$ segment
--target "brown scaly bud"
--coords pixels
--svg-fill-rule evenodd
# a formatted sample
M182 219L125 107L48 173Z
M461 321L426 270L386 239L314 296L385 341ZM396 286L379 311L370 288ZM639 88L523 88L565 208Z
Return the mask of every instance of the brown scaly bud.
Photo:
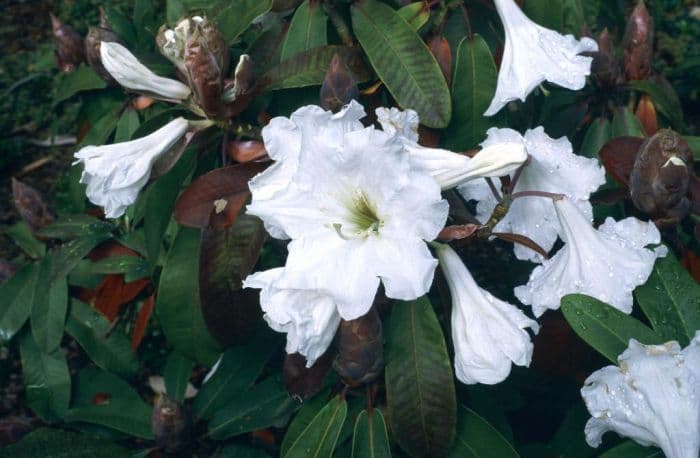
M209 118L218 118L222 116L224 104L222 98L224 88L222 67L220 65L221 60L211 49L201 29L197 27L187 39L185 46L185 60L186 74L196 102L204 111Z
M359 92L356 81L352 73L344 62L340 54L336 53L333 57L329 68L326 74L322 85L320 91L321 106L327 110L335 112L339 111L343 106L359 96Z
M338 331L338 354L333 363L333 367L347 385L353 387L372 382L378 378L384 366L382 324L376 309L372 308L367 314L357 319L348 321L342 319Z
M106 29L111 30L111 26L108 21L106 13L103 7L101 5L99 8L99 27Z
M190 422L189 416L185 410L181 405L164 394L160 394L155 397L152 416L152 428L156 445L169 453L174 453L182 450L183 447L189 444Z
M87 62L98 75L110 85L116 85L116 81L107 70L103 66L100 54L100 45L102 41L109 42L115 42L123 44L117 34L108 29L100 27L90 27L84 41L85 47L85 54Z
M619 74L619 69L618 60L616 56L614 44L607 28L600 33L598 40L598 51L593 54L593 59L591 67L591 72L592 76L599 86L604 87L611 87L615 85Z
M651 72L651 68L654 38L654 28L653 19L645 7L643 0L640 0L628 19L622 45L623 47L623 72L627 81L634 80L641 80L647 78Z
M31 229L35 231L53 222L55 218L48 208L41 194L35 189L19 180L12 178L12 193L15 206L23 219L27 222Z
M690 203L686 195L688 190L693 164L693 156L688 144L678 133L663 128L653 136L644 141L637 154L630 178L630 192L633 203L640 210L655 218L669 218L676 221L681 219L689 212Z
M63 72L69 72L78 67L80 63L84 61L84 47L82 38L68 25L63 23L55 16L51 13L52 28L56 47L55 54L59 69Z
M648 136L654 135L659 129L657 112L656 111L655 106L651 98L648 94L643 94L638 103L635 111L635 115L639 120Z

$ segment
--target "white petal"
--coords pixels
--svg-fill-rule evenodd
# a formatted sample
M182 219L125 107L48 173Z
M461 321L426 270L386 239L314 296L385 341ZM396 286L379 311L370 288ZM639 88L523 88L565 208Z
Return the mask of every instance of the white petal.
M535 316L539 316L547 309L559 309L561 297L571 293L583 293L601 300L626 313L631 313L633 303L632 292L636 286L643 284L651 273L657 254L638 243L646 237L649 240L658 240L658 231L651 222L631 225L626 219L619 223L608 221L605 230L596 230L591 226L587 217L568 199L561 199L553 203L563 229L562 237L566 245L552 257L534 269L527 284L515 288L515 295L523 303L532 306ZM617 228L611 227L620 224L629 232L623 233Z
M177 118L149 135L140 139L109 145L84 147L74 154L77 160L75 164L82 163L85 167L80 182L87 184L87 198L97 205L103 206L107 217L114 218L122 215L127 207L134 203L141 189L147 182L150 176L152 166L156 160L174 146L187 131L189 123L183 118Z
M333 339L340 321L335 304L330 297L317 290L286 288L278 288L278 280L283 272L282 267L252 274L244 281L244 287L261 288L260 302L265 313L264 317L270 327L276 331L287 333L287 341L286 350L288 354L299 353L306 357L307 367L311 367L319 357L325 353Z
M375 110L378 121L382 127L382 130L393 136L396 135L403 137L409 141L417 144L419 137L418 132L419 118L416 112L410 109L402 111L394 107L390 108L380 107Z
M633 339L629 341L629 347L618 358L619 367L608 366L592 374L586 381L581 393L592 416L585 428L587 442L596 448L601 442L602 434L611 430L630 438L644 446L655 445L660 447L669 458L696 458L700 449L700 384L697 377L698 367L693 364L700 361L700 347L698 336L683 352L676 341L661 345L643 345Z
M517 99L524 101L529 93L545 80L572 90L580 90L585 84L585 78L590 72L592 58L578 55L587 51L597 51L597 43L589 38L582 38L579 42L571 35L564 36L552 30L540 26L528 19L513 0L495 0L495 5L504 27L506 36L502 62L499 72L496 93L484 116L494 115L508 102Z
M403 300L412 300L426 294L432 285L435 268L437 267L437 261L431 254L424 241L418 238L412 239L400 239L394 240L383 238L374 242L375 249L372 269L376 271L384 286L387 297Z
M169 100L179 101L188 98L191 92L189 87L179 81L158 76L146 67L125 47L115 42L101 42L100 51L102 62L105 68L119 84L126 88L136 91L145 92L151 95Z
M539 325L522 313L517 307L498 299L479 287L457 254L447 245L439 245L437 253L452 296L452 308L451 327L455 350L455 369L457 378L464 383L469 384L479 383L494 384L501 382L509 375L512 364L528 367L532 355L533 347L529 334L525 329L529 327L537 334Z

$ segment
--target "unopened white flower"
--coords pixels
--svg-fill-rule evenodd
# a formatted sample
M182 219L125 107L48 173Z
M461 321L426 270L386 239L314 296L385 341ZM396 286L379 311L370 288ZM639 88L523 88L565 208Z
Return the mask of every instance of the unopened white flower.
M628 348L618 357L618 366L608 366L593 373L586 381L581 393L591 416L585 427L586 442L593 447L599 447L604 432L613 431L630 438L644 446L659 446L668 458L697 458L700 454L700 330L688 346L683 351L675 340L662 345L643 345L631 338Z
M74 154L77 160L74 164L83 163L84 167L80 182L88 185L86 193L89 200L95 204L104 207L105 216L112 218L120 217L127 207L135 202L140 191L149 179L152 167L156 160L174 146L188 130L188 121L183 118L177 118L149 135L132 141L100 146L85 146Z
M192 33L194 29L193 25L201 23L205 20L199 16L195 16L181 20L173 29L162 29L162 38L159 42L159 46L161 53L173 63L183 74L187 74L187 70L185 66L185 48L187 39Z
M505 45L495 95L484 116L494 115L508 102L517 99L524 101L529 93L545 80L572 90L578 90L584 87L586 78L590 73L592 58L579 55L584 52L598 51L597 42L589 38L576 39L571 35L562 35L555 31L541 26L530 20L517 5L514 0L493 0L505 31Z
M424 170L414 164L398 138L373 128L363 128L351 113L355 109L353 104L343 114L333 115L315 107L303 107L289 119L271 123L264 132L265 149L289 148L287 153L277 155L279 163L251 181L252 201L246 211L262 218L273 234L291 238L286 267L276 283L279 288L316 290L332 297L342 318L349 320L362 316L370 309L381 279L388 297L406 300L414 299L426 293L430 286L437 263L424 242L433 240L444 226L448 208L447 202L441 199L439 186Z
M128 89L139 92L143 92L154 97L172 101L180 101L188 98L191 92L188 86L179 81L158 76L142 64L128 49L116 42L101 42L100 51L101 59L105 68L119 84Z
M525 329L529 327L537 334L539 328L538 324L513 305L498 299L479 287L457 254L448 245L434 244L452 296L452 305L451 328L455 351L454 365L457 378L465 384L481 383L488 384L496 384L506 379L511 370L511 364L526 366L530 364L533 348L530 336Z
M631 313L633 303L632 292L636 286L643 284L651 273L656 257L666 255L665 248L652 251L644 246L660 243L660 233L652 222L643 222L631 217L618 222L609 217L597 230L593 228L589 220L569 199L564 198L553 202L562 228L562 238L565 244L553 257L534 269L527 284L515 288L515 295L523 303L532 306L535 316L540 316L548 309L559 309L561 297L571 293L582 293L601 300L626 313Z
M564 195L571 199L590 221L592 217L592 206L588 201L589 195L605 182L605 172L597 160L573 154L571 144L566 137L554 139L548 136L542 126L526 131L524 137L512 129L502 128L489 128L487 139L481 144L485 151L498 145L516 143L523 144L531 160L521 173L513 192L532 191L541 191ZM552 248L561 230L555 211L548 199L536 196L516 198L512 203L507 214L494 229L495 232L511 232L529 237L548 252ZM477 200L477 219L483 223L488 220L498 202L484 180L474 180L460 186L458 190L467 199ZM518 259L540 262L542 258L538 253L522 245L514 244L514 253Z
M479 178L488 177L498 177L510 174L522 165L527 159L525 148L522 142L501 143L492 145L478 152L473 158L442 149L425 147L418 144L418 135L417 130L419 121L417 113L413 110L402 111L395 108L376 108L377 119L385 132L399 137L415 163L426 170L438 183L443 190L452 188L462 183Z
M332 341L340 322L340 318L335 304L331 297L317 290L278 288L277 283L283 271L282 267L252 274L244 281L244 287L261 288L260 302L264 313L264 319L274 331L287 333L286 351L290 354L299 353L307 359L307 367L311 367L319 357L323 355Z

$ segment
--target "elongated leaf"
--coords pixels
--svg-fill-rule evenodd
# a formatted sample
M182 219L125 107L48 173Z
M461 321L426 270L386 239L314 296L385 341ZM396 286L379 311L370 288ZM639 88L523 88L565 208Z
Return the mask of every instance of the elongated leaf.
M448 126L451 116L451 103L448 87L437 63L425 44L409 24L390 7L375 0L363 0L351 6L353 29L373 68L401 107L416 110L422 123L429 127L440 128Z
M36 285L39 289L36 294L31 314L31 328L34 340L44 353L50 353L58 347L62 338L64 329L68 304L68 286L66 277L64 276L53 281L49 280L48 275L44 275Z
M415 31L418 31L422 26L426 24L430 17L430 8L425 2L416 2L410 3L400 8L397 12Z
M524 12L531 20L544 27L559 31L562 30L563 16L562 0L528 0L524 6Z
M694 336L696 330L700 330L700 286L680 264L670 252L666 257L658 260L649 278L645 284L637 288L634 293L636 298L655 331L665 340L677 340L684 348Z
M591 297L580 294L571 294L563 297L561 303L561 309L566 319L577 334L591 346L612 362L617 364L617 357L627 348L629 340L633 338L644 344L658 344L664 342L661 337L638 320L616 309L609 305Z
M519 455L508 441L492 426L477 414L468 408L460 407L458 417L457 434L453 446L450 451L449 457L472 458L517 458Z
M270 10L272 4L272 0L232 0L219 3L224 7L215 11L215 20L227 43L232 44L238 37L242 33L246 30L254 19Z
M115 227L109 223L87 215L67 215L60 217L53 223L39 230L38 235L49 238L53 238L63 240L70 240L82 236L87 236L93 234L108 234Z
M196 230L181 228L174 240L167 257L160 279L156 305L156 310L164 332L170 344L183 355L197 362L211 366L216 360L219 353L218 347L206 328L200 307L199 298L198 266L200 233Z
M292 19L282 48L281 55L282 60L292 57L298 53L327 44L326 33L327 35L327 19L320 2L316 1L305 0L296 10Z
M287 452L284 456L286 458L305 458L312 457L314 458L331 456L335 447L342 426L345 420L347 413L347 404L345 400L337 397L330 400L326 405L314 418L311 422L301 434L293 443Z
M401 447L413 456L445 456L454 438L456 425L456 401L452 370L441 329L428 299L424 297L415 301L397 304L393 307L386 336L386 380L387 404L392 433Z
M343 46L331 45L314 48L297 54L281 62L264 73L258 80L260 90L273 90L304 87L322 84L328 69L335 54L340 54L348 67L358 82L366 81L369 77L367 70L355 50Z
M117 124L115 133L114 142L123 142L131 140L134 133L139 128L140 122L138 112L132 108L127 108L122 114Z
M69 73L63 73L58 76L54 91L55 94L53 102L55 105L71 97L79 92L88 90L101 89L106 87L106 82L90 67L86 65L82 65L74 71Z
M299 410L295 415L288 427L282 442L280 450L280 456L285 456L293 444L316 416L325 406L329 399L331 390L328 387L316 396L304 402Z
M600 458L663 458L665 455L661 450L655 447L644 447L631 440L628 440L617 446L612 448L600 455Z
M488 107L495 92L497 79L497 70L492 56L488 46L481 36L475 35L471 42L467 37L460 42L454 67L454 74L452 88L452 94L453 114L447 136L447 147L454 150L465 151L476 147L486 136L486 132L491 125L490 119L482 115Z
M33 263L24 266L9 279L0 285L0 296L2 299L0 302L0 341L7 342L16 334L30 316L34 299L35 286L37 277L41 267L41 263Z
M103 404L112 400L117 399L129 401L142 401L140 395L132 388L130 384L123 379L109 372L100 369L90 368L83 368L74 380L71 408L91 406L98 404Z
M147 277L150 273L149 263L144 259L140 257L131 255L125 255L123 256L111 256L91 264L91 272L101 274L124 274L124 282L129 283L142 278Z
M113 331L108 334L110 323L99 313L88 305L76 300L71 302L71 311L66 324L66 330L80 345L90 357L95 364L104 369L125 376L133 375L138 368L138 363L134 354L131 349L130 341L124 334L118 331Z
M215 439L223 439L270 426L284 424L289 416L298 406L297 402L290 398L283 386L282 382L276 377L270 377L249 390L242 392L234 399L223 405L217 405L218 409L209 423L209 435Z
M103 404L74 408L67 411L64 419L68 422L83 422L92 423L104 426L138 437L145 439L153 439L153 434L151 428L151 417L152 409L147 404L140 400L111 399Z
M612 127L612 138L627 136L639 137L644 138L646 135L644 129L639 120L632 111L625 107L624 107L617 110L613 116Z
M610 121L603 117L599 117L594 120L588 128L581 147L580 154L592 158L597 158L599 153L604 145L612 138L612 129Z
M280 342L278 335L265 331L258 333L254 339L246 345L227 349L224 353L217 369L213 376L203 385L193 403L192 408L195 418L209 419L217 408L228 403L252 387L254 382L258 378L269 358Z
M662 85L649 80L636 80L628 83L632 88L647 94L651 97L655 106L663 115L667 117L674 129L679 130L683 129L683 113L679 98L672 86L667 83Z
M9 237L30 257L36 259L42 257L46 251L46 246L33 235L31 229L27 223L23 221L20 221L6 230L5 234Z
M98 458L129 458L133 456L131 451L116 444L96 437L89 434L77 433L64 430L44 427L31 432L18 442L0 449L0 458L25 457L23 458L44 457Z
M381 412L377 409L373 409L370 414L365 410L358 415L355 426L352 449L352 458L386 458L391 457L390 447L385 423Z
M163 375L165 383L167 395L172 399L178 402L184 401L185 393L193 367L193 362L178 353L174 351L168 356Z
M49 354L42 352L33 340L31 333L27 330L20 338L20 351L24 383L26 388L27 404L34 412L47 422L52 422L63 418L69 405L71 390L71 381L67 363L65 357L61 351L57 350Z

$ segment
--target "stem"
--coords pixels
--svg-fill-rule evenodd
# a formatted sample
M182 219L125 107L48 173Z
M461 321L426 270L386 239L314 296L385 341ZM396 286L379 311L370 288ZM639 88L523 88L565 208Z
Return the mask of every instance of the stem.
M329 1L324 1L323 7L336 30L344 45L350 48L356 47L352 35L348 26L344 19L339 14L334 5Z
M512 199L523 197L541 197L550 198L554 200L560 200L566 197L564 194L553 193L542 191L538 191L532 190L530 191L525 191L517 192L510 195Z
M484 177L487 182L491 191L498 202L501 203L503 200L493 181L490 177Z
M510 194L511 193L512 193L520 177L523 170L531 161L531 157L528 153L528 156L526 160L515 172L508 190Z
M473 35L470 17L467 9L463 3L460 3L460 7L462 14L464 20L467 28L467 34L470 41L473 41Z

